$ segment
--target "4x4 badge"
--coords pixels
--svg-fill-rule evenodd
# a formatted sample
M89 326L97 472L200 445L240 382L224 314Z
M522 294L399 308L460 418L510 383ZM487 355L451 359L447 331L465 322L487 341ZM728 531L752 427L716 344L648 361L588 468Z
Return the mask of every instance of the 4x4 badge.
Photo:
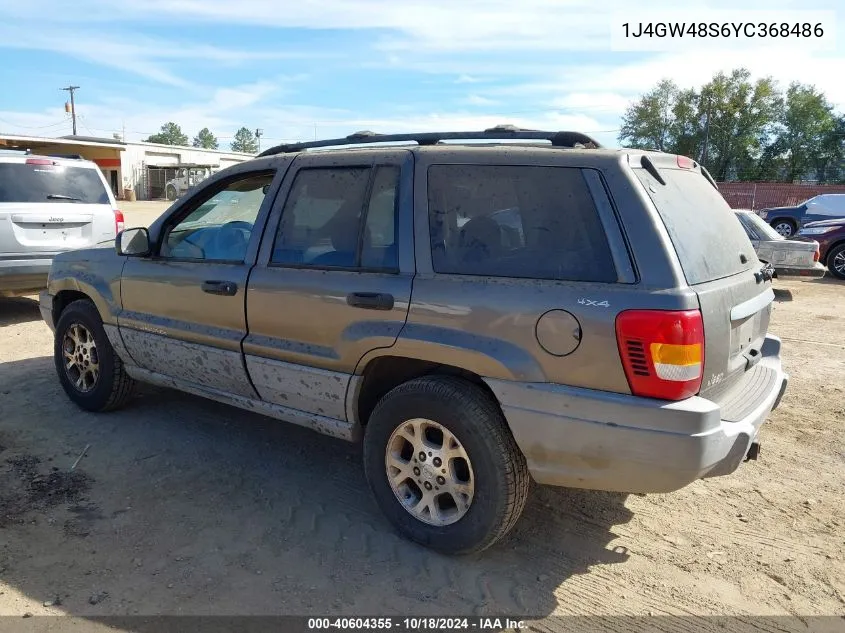
M585 298L581 298L576 302L581 305L601 307L610 307L608 300L597 301Z

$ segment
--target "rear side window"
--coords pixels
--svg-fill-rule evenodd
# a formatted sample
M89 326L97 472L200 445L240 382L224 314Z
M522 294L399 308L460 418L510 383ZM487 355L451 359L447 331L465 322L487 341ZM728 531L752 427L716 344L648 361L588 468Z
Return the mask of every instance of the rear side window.
M736 215L747 229L747 234L751 237L761 240L778 241L786 239L778 233L767 223L754 213L747 213L741 212Z
M434 272L505 277L598 282L615 282L617 275L601 221L581 171L575 168L523 166L456 165L435 165L429 168L428 186L432 255Z
M644 169L635 168L634 172L645 187L665 225L688 283L694 285L738 274L752 267L755 261L754 251L746 233L730 207L721 195L698 170L660 168L660 173L666 182L663 186ZM746 258L748 263L742 264L741 255Z
M66 203L111 204L105 188L97 170L70 166L15 163L0 163L0 202L27 203L42 203L61 202Z
M365 167L303 169L297 174L282 214L271 259L272 264L308 267L335 267L349 269L371 269L396 271L398 259L395 242L395 221L399 168L380 166L374 169Z

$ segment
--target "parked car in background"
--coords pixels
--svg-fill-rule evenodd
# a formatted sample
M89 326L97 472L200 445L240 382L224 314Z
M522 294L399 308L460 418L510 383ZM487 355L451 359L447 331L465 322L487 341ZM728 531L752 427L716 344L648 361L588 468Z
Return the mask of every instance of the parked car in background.
M785 237L790 237L797 234L800 228L809 222L845 217L845 194L822 194L809 199L800 205L793 207L784 207L764 209L758 214L766 221L781 235Z
M11 296L36 292L46 287L52 258L60 252L91 246L104 240L113 240L116 234L123 229L123 215L117 208L112 192L98 166L93 162L81 159L32 155L22 151L0 151L0 295Z
M826 272L825 266L819 262L820 257L819 244L813 240L800 241L785 238L756 214L748 210L737 210L736 214L753 245L760 261L771 264L775 270L775 275L779 278L791 276L812 277L823 277Z
M184 194L192 187L198 184L207 178L212 174L212 169L207 166L182 166L177 169L175 177L166 183L165 188L165 193L168 200L173 201Z
M400 534L444 553L477 553L512 530L526 503L531 478L541 484L627 492L671 492L703 477L725 476L759 453L759 430L788 387L778 338L768 333L774 295L768 267L762 264L709 174L690 158L648 151L604 149L583 133L522 130L508 126L477 132L384 135L361 133L342 139L283 145L208 178L149 226L122 231L113 247L66 253L55 260L39 305L46 323L55 331L54 360L58 379L70 399L88 411L108 411L126 404L137 381L175 388L352 441L363 440L363 468L376 502ZM514 139L546 143L499 144Z
M845 279L845 218L841 218L810 223L806 224L799 233L799 238L811 239L818 242L820 250L820 261L826 266L832 275L840 279Z

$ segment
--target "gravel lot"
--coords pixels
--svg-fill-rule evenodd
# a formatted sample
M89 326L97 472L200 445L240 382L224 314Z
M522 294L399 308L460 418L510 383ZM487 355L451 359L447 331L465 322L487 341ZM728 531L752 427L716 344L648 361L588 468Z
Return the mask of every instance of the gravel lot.
M845 614L845 444L842 437L845 412L845 284L826 280L781 282L771 330L783 338L785 363L792 380L782 404L764 428L761 461L744 465L733 476L700 481L674 494L635 496L537 487L517 529L506 541L478 557L455 559L439 556L396 537L371 500L362 475L359 447L190 396L146 387L139 398L121 412L99 416L79 411L63 395L52 365L52 338L32 298L0 299L0 614L122 615L127 614L530 614L537 617L553 614ZM129 226L150 222L167 204L123 204ZM90 446L74 471L69 470L86 446Z

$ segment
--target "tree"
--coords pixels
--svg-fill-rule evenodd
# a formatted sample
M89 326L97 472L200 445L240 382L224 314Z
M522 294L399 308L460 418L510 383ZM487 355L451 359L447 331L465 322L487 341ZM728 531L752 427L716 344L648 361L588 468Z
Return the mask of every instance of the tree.
M654 89L647 93L637 102L629 106L624 115L620 136L620 140L625 140L632 147L662 151L668 151L673 142L671 127L673 122L673 111L680 91L677 85L669 80L661 80Z
M252 154L256 153L258 149L258 142L253 132L249 129L245 127L241 127L235 134L234 138L231 144L231 150L237 152L251 153Z
M188 136L183 133L180 126L173 122L167 122L161 126L160 132L152 135L146 139L147 142L171 145L178 145L187 146L189 142Z
M782 130L779 136L779 148L783 153L784 178L790 183L812 173L823 180L826 169L832 158L836 159L837 149L836 144L829 143L839 123L833 111L833 107L822 93L817 91L814 87L793 83L788 88L781 120Z
M194 138L192 143L193 147L208 149L218 149L219 145L217 139L206 126L200 130Z
M829 182L845 184L845 115L838 115L836 119L834 128L827 134L822 142L820 154L823 158L817 168L817 179L821 182Z
M693 157L702 161L715 178L722 180L739 175L744 176L755 170L774 133L781 109L781 97L772 78L764 78L752 83L747 69L736 69L729 74L719 73L699 91L690 89L682 90L671 81L662 80L655 88L629 107L624 116L619 140L633 148L654 149Z
M717 181L741 177L745 180L750 173L748 167L753 168L776 133L776 128L782 106L782 98L772 78L762 78L752 84L749 80L750 72L745 68L733 70L729 75L719 73L701 89L700 108L709 132L705 165Z

